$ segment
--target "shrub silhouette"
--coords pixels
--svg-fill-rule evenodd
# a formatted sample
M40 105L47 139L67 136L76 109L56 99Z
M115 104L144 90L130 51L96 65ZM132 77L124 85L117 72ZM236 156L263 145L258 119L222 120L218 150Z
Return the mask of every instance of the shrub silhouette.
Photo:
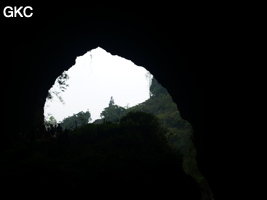
M17 166L12 168L21 174L21 181L31 180L32 186L39 185L47 185L51 183L56 183L52 186L57 190L60 195L62 190L67 197L71 193L78 195L77 191L86 193L89 187L91 194L108 190L119 195L115 192L122 192L130 194L148 194L154 197L161 193L165 195L172 195L176 194L179 197L185 196L189 199L194 199L192 191L198 191L198 186L183 172L181 158L170 147L166 141L163 128L156 117L150 114L139 112L131 112L122 118L120 124L88 124L75 130L69 132L69 139L70 145L68 149L64 154L64 158L65 162L54 162L56 157L51 154L52 150L57 150L55 140L37 143L33 155L23 162L23 165L18 163ZM21 169L33 168L34 165L34 169L24 174Z

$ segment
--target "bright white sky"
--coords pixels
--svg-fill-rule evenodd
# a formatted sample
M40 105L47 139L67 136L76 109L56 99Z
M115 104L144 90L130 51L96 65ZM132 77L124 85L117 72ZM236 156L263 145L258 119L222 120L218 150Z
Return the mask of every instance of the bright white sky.
M65 118L81 111L85 111L89 110L91 114L92 122L97 119L100 119L100 114L104 108L108 106L111 96L113 96L115 104L123 107L127 106L131 107L145 101L149 98L149 80L146 76L148 72L145 68L136 65L131 61L118 56L114 56L107 52L99 47L88 52L82 56L76 58L76 63L67 72L70 78L66 83L70 86L60 94L66 104L61 103L57 97L53 96L52 100L46 102L44 108L44 115L46 118L52 115L59 122ZM57 83L49 90L59 91Z

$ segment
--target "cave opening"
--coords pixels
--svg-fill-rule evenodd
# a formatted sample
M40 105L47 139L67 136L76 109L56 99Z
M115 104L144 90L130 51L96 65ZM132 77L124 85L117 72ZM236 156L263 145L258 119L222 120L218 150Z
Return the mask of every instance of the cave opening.
M48 92L48 96L45 103L44 110L44 119L47 129L52 125L56 127L58 122L62 126L63 130L70 130L73 134L79 132L79 127L91 126L88 130L92 130L93 125L101 125L109 123L114 124L120 124L120 119L132 111L142 111L156 116L166 131L165 134L169 146L182 157L182 167L184 172L192 177L198 184L202 190L209 191L205 186L203 190L203 185L207 185L203 176L198 169L196 158L196 150L193 143L193 129L190 123L182 118L176 104L173 101L171 96L168 92L155 78L151 73L144 68L139 66L134 66L143 72L141 73L142 79L138 76L134 76L134 71L125 73L119 70L126 69L124 65L116 71L111 65L111 60L103 64L110 68L106 68L99 71L99 77L92 77L92 73L97 73L94 66L97 55L94 54L94 50L99 50L107 54L112 55L99 47L88 52L81 57L77 57L75 65L71 67L68 71L64 71L56 80L54 85ZM80 86L76 85L76 88L72 88L69 97L63 94L70 88L69 81L73 76L77 77L76 81L80 81ZM73 106L67 114L55 117L56 115L69 110L66 106L68 103ZM123 77L125 81L132 78L136 83L132 82L128 86L118 77ZM137 83L136 81L140 82L143 81L143 85L138 88L129 88L131 84L133 85ZM86 95L89 98L85 107L78 107L82 104L80 100L86 99ZM48 112L50 107L53 103L56 104L54 114ZM129 99L137 96L142 97L129 105ZM119 89L113 92L110 88L124 86L124 89ZM89 106L89 101L94 97L97 101ZM92 107L97 108L96 104L100 105L97 111L92 112ZM126 90L138 92L133 94L126 94ZM87 83L84 81L91 79L95 79L95 82ZM96 85L101 85L102 89L96 89ZM114 95L118 92L122 94L122 97L118 98L118 94ZM80 73L74 74L75 67ZM86 88L86 84L93 86L92 88ZM99 60L109 60L103 57ZM111 109L112 106L117 106L116 109ZM124 59L124 61L134 63L128 60ZM90 93L90 90L98 93ZM104 100L101 105L100 99ZM72 99L70 102L66 97ZM118 85L113 86L112 82ZM77 95L82 93L82 96ZM104 92L107 93L105 97ZM110 115L111 111L113 115ZM106 78L111 77L111 79Z
M143 102L149 98L150 93L149 89L152 78L151 73L141 66L137 66L131 61L118 56L113 56L102 48L98 47L86 53L82 56L77 57L74 65L66 71L65 71L56 79L54 85L49 89L44 108L44 115L46 123L50 119L61 123L66 118L83 111L84 112L89 111L90 113L89 122L91 123L102 118L101 113L107 105L111 97L115 99L116 106L117 105L124 108L131 107Z
M135 61L150 70L168 90L181 111L181 115L192 123L195 132L198 154L198 159L201 170L214 184L214 189L216 181L221 182L216 177L219 173L216 167L213 153L216 149L210 148L218 145L207 137L215 138L219 134L206 133L203 125L203 108L199 108L202 103L198 103L201 98L191 86L191 81L184 69L189 65L180 60L179 47L186 55L193 54L188 56L192 66L196 63L196 68L202 69L199 65L207 53L201 49L206 45L200 45L196 41L202 37L194 37L196 31L190 28L185 28L167 29L167 23L162 19L163 15L151 15L149 22L153 19L154 23L146 23L147 15L138 18L133 14L136 23L131 23L125 15L107 8L111 14L101 11L103 15L102 20L96 20L95 13L90 15L89 19L83 16L79 18L74 15L65 15L61 21L52 19L53 24L47 26L40 36L25 48L19 59L13 55L11 56L13 63L10 63L12 67L7 68L11 72L17 70L15 77L19 84L12 86L10 91L20 91L19 95L13 92L8 92L8 99L15 99L19 96L26 96L25 100L22 99L9 107L5 106L7 115L6 119L17 118L19 124L13 130L9 129L15 125L10 119L5 129L15 134L27 132L33 124L37 128L39 123L43 118L43 108L48 89L52 86L52 81L68 66L75 60L76 55L82 55L88 48L93 49L99 44L115 54L119 54L125 57ZM25 37L22 41L32 40L34 34L29 34L25 31ZM113 17L116 12L120 19L125 18L126 23L118 23L117 17ZM176 18L165 16L167 20L173 19L175 23L169 23L174 26L177 24ZM48 23L37 20L36 26L43 26ZM24 76L21 76L23 67L28 69ZM22 46L15 43L16 49L21 49ZM187 27L194 27L190 22ZM152 55L150 58L147 57L148 53ZM78 20L71 19L75 16ZM168 64L162 65L168 60ZM204 38L210 35L207 33ZM167 43L166 38L171 42ZM111 27L109 22L113 22ZM4 145L7 140L3 140ZM13 45L7 45L13 48Z

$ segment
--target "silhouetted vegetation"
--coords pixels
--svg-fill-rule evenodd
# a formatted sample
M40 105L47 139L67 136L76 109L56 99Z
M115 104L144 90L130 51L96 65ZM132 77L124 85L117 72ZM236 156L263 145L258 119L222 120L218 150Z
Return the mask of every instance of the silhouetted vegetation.
M9 185L25 186L27 188L45 188L49 185L49 192L53 191L64 196L72 194L84 194L90 187L90 194L106 191L115 193L119 191L123 193L133 194L149 194L149 197L157 197L160 193L166 198L176 194L182 199L200 199L200 182L203 186L206 182L198 170L195 158L195 149L191 140L192 134L192 129L189 123L181 118L176 106L168 92L153 77L150 89L151 97L145 102L131 108L126 109L115 104L112 96L108 105L100 115L104 118L96 123L88 123L91 117L90 112L80 112L64 119L60 125L56 125L53 116L45 125L41 125L37 130L33 129L29 132L18 135L13 147L1 153L1 171L6 172L3 180Z
M15 185L27 182L27 186L35 190L40 187L47 187L49 184L49 194L53 190L69 195L85 187L91 189L89 194L95 194L96 191L107 191L116 192L118 188L124 192L128 191L134 194L139 191L148 194L153 191L152 196L162 193L168 192L169 194L178 193L182 196L190 197L200 195L189 193L190 190L198 191L198 187L191 178L184 174L182 167L182 157L170 148L165 137L166 131L161 125L157 117L151 114L139 112L129 112L126 116L122 117L120 123L94 124L87 124L71 131L67 130L57 129L57 136L48 140L35 140L34 146L29 145L28 141L18 141L15 147L1 154L1 171L7 171L9 176L5 176L5 181L12 185L15 180L19 178Z
M104 109L101 113L100 115L103 119L104 117L105 122L119 122L121 118L122 117L125 110L126 109L120 106L116 105L115 104L113 97L111 97L109 104L109 106L105 108Z
M157 117L161 126L165 127L166 135L168 141L171 146L182 154L186 154L188 143L193 142L191 141L192 135L192 128L189 122L181 118L177 105L173 102L172 98L164 87L163 88L153 76L151 83L150 90L151 97L144 102L140 104L127 109L124 108L115 104L113 97L110 98L109 106L105 108L101 114L103 118L102 120L98 120L97 123L111 122L115 123L119 123L122 117L127 115L129 112L133 112L139 111L153 115Z
M180 116L180 114L176 104L173 102L172 98L164 87L163 88L153 76L151 83L150 90L150 98L146 101L140 104L127 109L121 109L120 115L115 115L113 110L109 109L110 112L109 115L113 116L112 121L118 123L122 117L128 114L128 113L141 111L141 112L150 114L157 117L158 121L161 125L164 130L166 139L168 144L177 154L182 155L183 159L183 170L197 181L202 189L203 193L203 196L208 195L206 191L210 190L203 175L199 172L196 159L196 151L193 142L193 130L191 124ZM133 123L137 123L137 121L143 121L140 116L136 117ZM118 106L114 104L114 98L112 106ZM104 122L102 119L102 124ZM98 123L101 123L99 120Z
M91 115L89 111L83 112L84 111L80 111L80 112L64 119L63 120L61 123L63 130L68 129L72 130L78 127L85 125L89 123L91 119Z
M69 85L67 83L68 78L69 80L69 76L65 70L57 79L55 85L56 83L56 87L60 90L50 90L48 91L47 100L52 100L54 95L59 99L61 103L64 103L64 101L62 97L61 96L61 92L64 92Z

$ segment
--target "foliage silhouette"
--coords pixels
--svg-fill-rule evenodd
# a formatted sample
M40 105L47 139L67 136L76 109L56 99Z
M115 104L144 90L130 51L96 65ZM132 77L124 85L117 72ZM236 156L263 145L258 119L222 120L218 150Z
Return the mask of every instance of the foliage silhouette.
M2 160L1 171L9 170L10 174L3 179L9 184L18 177L20 178L20 188L23 181L30 183L24 187L30 187L35 190L40 187L52 186L55 190L57 194L64 194L68 196L72 194L77 195L77 191L88 191L81 188L90 188L90 193L94 194L108 190L112 192L119 190L132 193L139 192L156 196L161 192L166 195L177 193L182 197L186 196L190 199L192 196L198 196L199 189L195 182L182 171L182 156L173 151L168 144L164 136L165 130L161 125L156 117L150 114L141 112L130 112L121 119L121 123L97 124L87 124L69 132L68 143L68 147L64 149L64 152L58 149L62 137L51 138L53 140L46 141L38 140L35 145L33 151L27 151L27 146L21 142L12 152L6 152ZM19 153L25 152L23 157ZM48 190L44 193L49 193L52 191ZM193 194L191 190L198 192ZM31 169L25 171L21 169Z
M109 106L105 108L104 109L101 113L100 115L103 119L104 117L105 122L119 122L125 110L126 109L120 106L116 105L115 105L113 97L111 97L109 104Z
M61 123L63 130L67 129L71 129L72 130L78 127L88 124L91 120L91 115L89 111L83 112L84 111L80 111L80 112L64 119L63 120Z
M51 100L53 99L53 95L55 95L59 99L61 103L64 103L64 101L62 97L61 96L61 92L64 92L69 85L67 83L68 78L69 80L69 76L65 70L57 79L56 82L56 87L58 87L59 91L55 90L49 90L47 96L47 100Z

